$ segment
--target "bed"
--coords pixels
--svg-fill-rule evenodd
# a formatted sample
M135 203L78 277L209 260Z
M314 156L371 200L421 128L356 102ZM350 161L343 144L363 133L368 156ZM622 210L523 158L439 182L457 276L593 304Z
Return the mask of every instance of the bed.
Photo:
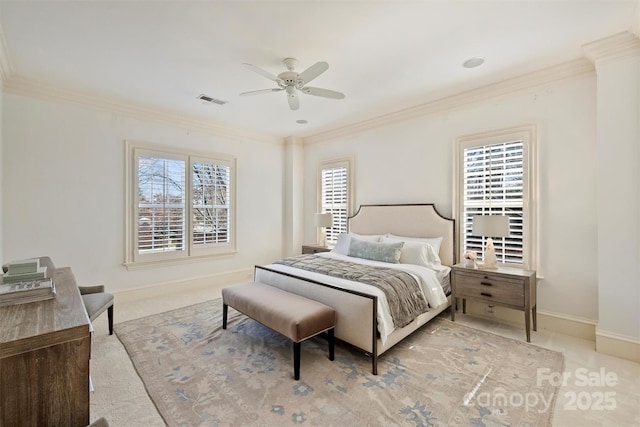
M335 332L336 338L355 346L371 356L373 374L377 374L377 361L379 356L450 306L451 299L447 291L449 267L456 263L455 221L444 217L438 213L433 204L404 204L400 205L362 205L356 214L348 219L348 232L359 240L373 235L400 236L415 238L442 238L437 253L440 259L440 267L433 270L442 289L437 289L432 285L435 303L430 302L428 311L421 314L404 327L385 326L386 309L385 298L379 290L365 284L339 279L277 263L255 267L255 280L323 303L334 308L337 314ZM394 268L406 269L411 274L431 275L432 273L416 271L417 267L406 264L393 264ZM346 258L335 250L317 255L332 258ZM377 264L366 259L364 263Z

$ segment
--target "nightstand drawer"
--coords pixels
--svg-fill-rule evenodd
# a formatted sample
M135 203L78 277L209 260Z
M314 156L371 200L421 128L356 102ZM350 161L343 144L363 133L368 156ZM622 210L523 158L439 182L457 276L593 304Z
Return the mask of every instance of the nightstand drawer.
M462 297L466 296L472 298L495 302L501 304L505 304L521 308L525 307L525 285L524 280L510 279L488 273L484 274L466 274L463 272L457 272L455 284L456 290L456 296Z

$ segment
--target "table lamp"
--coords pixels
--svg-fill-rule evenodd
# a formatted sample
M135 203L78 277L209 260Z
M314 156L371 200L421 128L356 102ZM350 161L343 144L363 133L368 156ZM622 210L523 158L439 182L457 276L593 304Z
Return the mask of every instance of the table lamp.
M471 235L477 236L488 237L483 257L484 263L483 267L489 269L497 269L497 261L492 237L500 238L509 237L510 233L509 224L509 217L502 215L474 215L472 218L472 230Z
M322 247L326 247L326 228L333 226L333 217L331 213L315 213L315 226L321 229L320 234L320 244Z

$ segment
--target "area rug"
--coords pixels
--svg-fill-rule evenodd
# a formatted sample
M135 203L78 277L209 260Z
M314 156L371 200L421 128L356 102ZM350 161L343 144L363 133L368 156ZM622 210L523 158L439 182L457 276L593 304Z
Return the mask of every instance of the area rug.
M289 340L230 308L228 329L221 329L222 301L218 299L175 310L118 324L115 329L157 409L169 426L274 426L297 425L322 426L505 426L550 426L558 388L548 383L549 373L563 373L564 356L560 353L472 328L441 318L434 319L379 358L378 375L372 375L370 358L346 345L336 345L334 362L329 360L326 340L319 336L302 343L300 381L293 380L292 345Z

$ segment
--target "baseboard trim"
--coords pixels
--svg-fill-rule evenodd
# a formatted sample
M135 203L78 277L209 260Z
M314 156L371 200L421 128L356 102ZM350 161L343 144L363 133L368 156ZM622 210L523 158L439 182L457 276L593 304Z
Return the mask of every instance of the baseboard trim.
M596 350L597 352L625 359L640 363L640 341L629 337L609 332L598 330L596 330Z
M537 310L537 326L538 330L543 329L578 338L594 341L596 340L596 321L557 313L543 311ZM470 300L467 300L467 313L480 317L488 319L496 320L518 325L524 327L524 312L517 310L498 306L494 306L494 314L488 314L484 311L488 304Z
M114 296L118 300L134 301L146 298L159 293L166 294L197 290L206 287L215 287L252 280L254 268L237 270L213 275L203 276L176 281L166 282L151 284L114 292Z

